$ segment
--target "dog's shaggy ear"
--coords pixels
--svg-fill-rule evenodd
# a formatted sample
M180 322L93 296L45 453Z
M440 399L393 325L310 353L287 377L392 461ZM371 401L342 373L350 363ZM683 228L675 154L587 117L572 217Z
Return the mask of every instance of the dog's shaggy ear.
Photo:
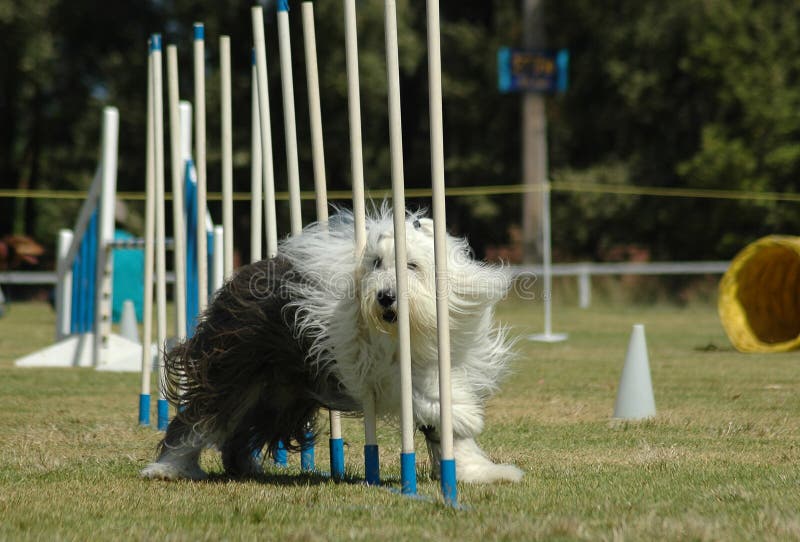
M434 226L433 220L429 218L418 218L413 221L414 228L432 237L434 232L433 230Z

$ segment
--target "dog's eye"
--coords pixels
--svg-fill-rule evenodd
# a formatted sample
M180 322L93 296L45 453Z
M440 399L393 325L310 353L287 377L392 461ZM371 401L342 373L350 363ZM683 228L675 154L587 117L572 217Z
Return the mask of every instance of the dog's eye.
M408 261L407 264L407 268L412 271L416 271L418 269L418 265L417 263L412 261Z
M381 267L382 265L382 258L378 257L376 257L373 261L373 269L377 269Z

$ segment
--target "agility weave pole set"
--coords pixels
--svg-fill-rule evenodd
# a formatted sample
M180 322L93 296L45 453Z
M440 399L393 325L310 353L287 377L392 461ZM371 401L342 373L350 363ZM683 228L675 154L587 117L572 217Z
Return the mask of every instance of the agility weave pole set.
M396 2L385 0L386 55L397 292L398 359L400 370L401 408L401 493L408 495L417 494L412 393L410 329L408 307L404 185ZM441 429L441 486L445 501L453 505L457 502L452 423L444 182L441 77L438 1L427 5L433 203ZM152 339L153 268L155 264L159 346L166 342L165 268L163 91L160 35L150 39L147 153L147 202L145 246L145 345ZM278 251L274 177L263 12L261 7L251 8L254 38L252 112L253 131L251 177L251 248L254 262L261 257L261 199L263 195L267 259L275 257ZM355 0L344 0L345 31L356 252L362 254L366 241ZM280 0L277 13L289 197L291 235L302 234L299 173L287 1ZM317 201L317 221L327 222L327 203L312 2L302 2L302 10L314 178ZM229 277L232 271L232 210L230 54L229 37L220 37L223 180L224 276ZM205 209L206 178L205 161L205 91L204 30L202 24L194 24L195 153L197 172L197 210ZM166 47L172 157L173 203L178 209L182 204L176 151L184 143L174 121L178 102L177 53L174 44ZM367 484L381 484L374 397L363 404L365 433L365 477ZM344 478L344 461L339 412L330 412L331 477ZM205 308L207 300L205 260L198 259L199 312ZM174 241L177 294L186 285L178 264L185 247L179 234ZM150 361L143 354L141 404L149 403ZM203 254L205 217L198 211L198 254ZM313 470L313 450L303 452L302 468ZM159 372L163 370L164 351L160 349L158 357ZM176 213L175 232L181 233L180 213ZM279 463L285 460L280 451L274 459ZM165 394L159 389L160 404Z

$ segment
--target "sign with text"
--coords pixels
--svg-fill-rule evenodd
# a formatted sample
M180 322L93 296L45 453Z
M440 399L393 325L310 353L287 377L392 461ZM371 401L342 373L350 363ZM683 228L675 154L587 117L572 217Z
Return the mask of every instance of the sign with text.
M564 92L568 84L568 76L569 54L567 49L555 50L536 50L518 49L503 47L498 50L498 84L500 92L506 93L515 92L527 92L550 93Z

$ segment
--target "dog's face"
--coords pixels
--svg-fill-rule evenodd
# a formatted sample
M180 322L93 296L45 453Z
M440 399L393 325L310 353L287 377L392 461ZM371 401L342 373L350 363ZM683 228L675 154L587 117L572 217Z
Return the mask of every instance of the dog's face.
M376 222L370 228L361 267L360 293L361 311L365 321L377 329L391 334L395 333L397 317L397 280L396 275L394 230L391 218ZM412 331L425 333L435 329L436 322L433 224L431 219L411 217L406 223L407 279L408 289L409 315Z

